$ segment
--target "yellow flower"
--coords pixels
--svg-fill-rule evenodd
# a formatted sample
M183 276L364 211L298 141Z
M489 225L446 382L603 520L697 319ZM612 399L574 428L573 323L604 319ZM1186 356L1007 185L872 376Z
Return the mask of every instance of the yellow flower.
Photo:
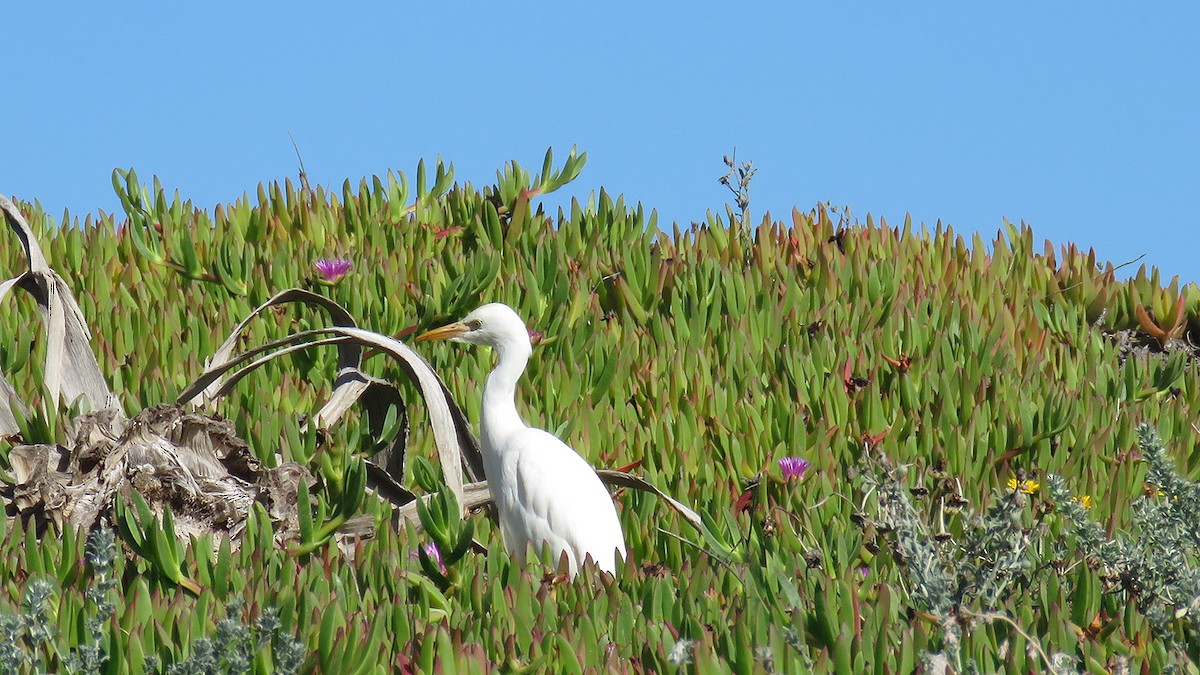
M1077 497L1072 497L1071 500L1077 502L1086 509L1090 509L1093 505L1093 501L1090 495L1082 495Z
M1013 490L1019 490L1024 493L1031 495L1038 491L1040 484L1032 480L1026 480L1020 483L1015 477L1008 480L1008 487Z

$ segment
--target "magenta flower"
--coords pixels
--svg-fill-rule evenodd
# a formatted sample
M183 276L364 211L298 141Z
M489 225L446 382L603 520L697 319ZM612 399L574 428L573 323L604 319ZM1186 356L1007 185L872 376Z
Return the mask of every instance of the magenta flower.
M345 275L353 265L349 260L337 258L339 259L320 259L314 265L324 281L331 283L335 282Z
M789 481L801 479L809 466L809 461L796 457L783 457L778 462L784 478Z
M441 557L439 549L435 543L431 542L426 544L422 547L426 555L435 563L442 574L445 574L447 570ZM410 552L410 557L415 558L419 558L421 554L416 550Z

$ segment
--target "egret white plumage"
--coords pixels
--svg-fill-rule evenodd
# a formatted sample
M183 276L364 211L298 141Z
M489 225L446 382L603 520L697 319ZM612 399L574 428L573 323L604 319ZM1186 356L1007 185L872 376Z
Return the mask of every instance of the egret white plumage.
M624 560L627 550L612 498L592 467L575 451L549 432L525 425L515 405L516 386L533 350L525 323L511 307L493 302L471 312L460 321L420 334L416 341L447 340L493 347L498 359L484 386L481 411L481 448L491 496L497 510L503 542L508 553L523 563L527 546L532 545L536 551L547 546L556 557L567 554L570 576L574 576L588 554L603 571L615 572L617 554Z

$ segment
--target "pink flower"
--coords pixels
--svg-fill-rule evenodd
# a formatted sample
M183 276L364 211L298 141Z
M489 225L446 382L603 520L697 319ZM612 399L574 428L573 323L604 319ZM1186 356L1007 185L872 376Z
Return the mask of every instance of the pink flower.
M789 481L801 479L809 466L809 461L795 457L783 457L778 462L784 478Z
M314 265L324 281L331 283L335 282L345 275L353 264L347 259L320 259Z
M431 542L426 544L422 547L426 555L435 563L442 574L445 574L447 570L442 560L439 549L435 543ZM421 554L416 550L410 552L410 557L415 558L419 558Z

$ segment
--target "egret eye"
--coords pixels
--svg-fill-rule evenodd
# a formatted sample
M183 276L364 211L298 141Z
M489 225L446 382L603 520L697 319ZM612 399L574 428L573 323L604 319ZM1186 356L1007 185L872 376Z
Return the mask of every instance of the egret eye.
M466 321L465 324L471 331L478 330L482 325L482 321L476 319L474 320Z

